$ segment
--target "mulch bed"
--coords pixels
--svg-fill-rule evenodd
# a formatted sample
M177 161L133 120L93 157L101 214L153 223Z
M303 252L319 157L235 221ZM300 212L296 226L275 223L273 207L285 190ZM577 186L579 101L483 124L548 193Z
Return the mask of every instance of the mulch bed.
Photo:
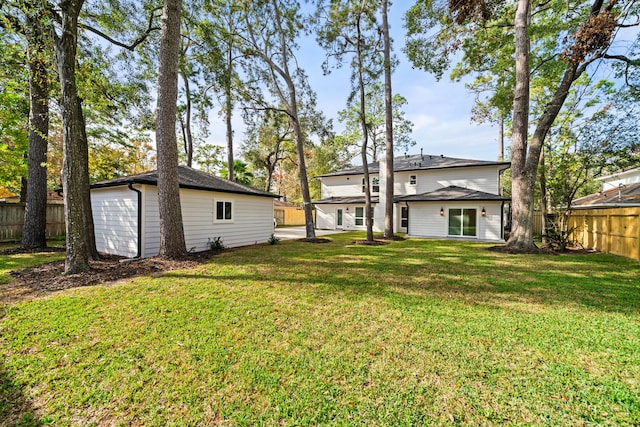
M167 271L194 267L212 258L216 252L212 251L207 251L187 255L186 259L176 260L168 260L155 257L151 258L126 260L122 257L103 255L100 260L90 261L90 270L81 273L64 275L64 260L57 261L16 271L10 273L14 280L7 284L0 286L0 303L10 303L37 298L61 290L99 284L112 284L132 277L156 274ZM11 249L0 251L3 254L13 254L20 253L20 250Z

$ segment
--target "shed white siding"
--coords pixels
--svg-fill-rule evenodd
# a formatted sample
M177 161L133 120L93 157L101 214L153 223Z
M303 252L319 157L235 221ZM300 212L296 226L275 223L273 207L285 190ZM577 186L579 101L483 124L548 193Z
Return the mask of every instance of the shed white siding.
M197 251L209 249L208 241L220 236L225 247L235 247L267 242L273 232L273 199L266 197L261 197L237 194L199 191L195 190L181 190L181 196L185 235L188 249L195 247ZM232 222L214 222L215 205L216 201L232 202Z
M196 190L180 189L184 231L187 250L201 251L209 249L208 241L220 236L225 247L235 247L267 242L273 232L273 199L268 197ZM124 186L91 190L91 195L98 251L129 257L137 256L138 239L138 194ZM142 234L141 257L149 257L158 255L160 247L160 223L157 187L152 185L135 185L141 190L142 210L141 234ZM224 223L214 221L214 203L218 200L231 202L233 207L233 220Z
M91 190L91 201L93 214L97 251L104 253L116 254L128 257L133 257L137 256L138 238L138 194L125 186L113 188L95 189Z
M466 202L409 202L409 228L408 232L409 236L448 238L448 221L449 209L462 208L469 208L477 210L477 239L489 241L499 241L503 240L501 236L502 222L502 202L481 202L477 204ZM484 218L480 213L484 206L487 215ZM444 208L444 216L440 215L440 208Z
M181 204L186 245L188 250L201 251L209 249L208 241L220 237L225 247L229 248L267 242L273 232L273 198L227 193L185 189L181 189ZM145 242L143 256L146 257L158 255L160 247L160 234L157 187L149 186L145 194ZM215 202L216 200L231 202L233 207L233 220L229 222L214 222Z

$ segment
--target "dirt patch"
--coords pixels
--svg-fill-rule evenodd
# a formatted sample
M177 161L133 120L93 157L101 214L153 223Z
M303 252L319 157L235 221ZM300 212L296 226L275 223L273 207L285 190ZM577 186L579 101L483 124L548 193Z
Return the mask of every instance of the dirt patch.
M299 241L301 241L309 243L315 243L320 244L325 243L329 243L333 240L329 239L323 238L314 238L310 239L306 238L299 239Z
M353 243L357 245L377 246L382 246L387 245L390 243L388 241L372 240L374 241L364 240L358 240Z
M168 260L155 257L151 258L129 260L115 256L103 255L100 260L90 261L90 270L76 274L64 275L64 260L57 261L17 271L9 272L14 279L10 283L0 286L0 303L9 303L41 297L61 290L99 284L111 284L137 276L156 274L172 270L191 268L212 258L216 252L206 251L188 255L184 260Z

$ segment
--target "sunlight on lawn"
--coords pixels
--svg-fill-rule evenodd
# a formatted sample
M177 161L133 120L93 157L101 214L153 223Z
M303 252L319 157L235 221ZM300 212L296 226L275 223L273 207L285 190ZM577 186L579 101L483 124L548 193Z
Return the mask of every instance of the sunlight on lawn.
M291 241L224 252L195 269L137 278L122 285L76 289L36 301L6 307L0 326L2 353L0 402L0 415L53 424L178 425L523 425L638 425L640 421L640 311L640 264L623 258L600 255L560 256L518 256L485 251L487 244L409 239L375 247L351 244L363 235L347 232L322 245Z

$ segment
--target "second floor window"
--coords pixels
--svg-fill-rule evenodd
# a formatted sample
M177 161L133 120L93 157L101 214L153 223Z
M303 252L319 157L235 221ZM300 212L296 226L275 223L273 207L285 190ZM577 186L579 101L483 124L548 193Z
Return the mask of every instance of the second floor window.
M417 175L410 175L409 180L409 184L412 185L416 185L417 183Z
M371 192L374 193L379 193L379 179L378 177L374 177L373 179L372 177ZM363 177L362 182L362 193L365 193L365 181Z

